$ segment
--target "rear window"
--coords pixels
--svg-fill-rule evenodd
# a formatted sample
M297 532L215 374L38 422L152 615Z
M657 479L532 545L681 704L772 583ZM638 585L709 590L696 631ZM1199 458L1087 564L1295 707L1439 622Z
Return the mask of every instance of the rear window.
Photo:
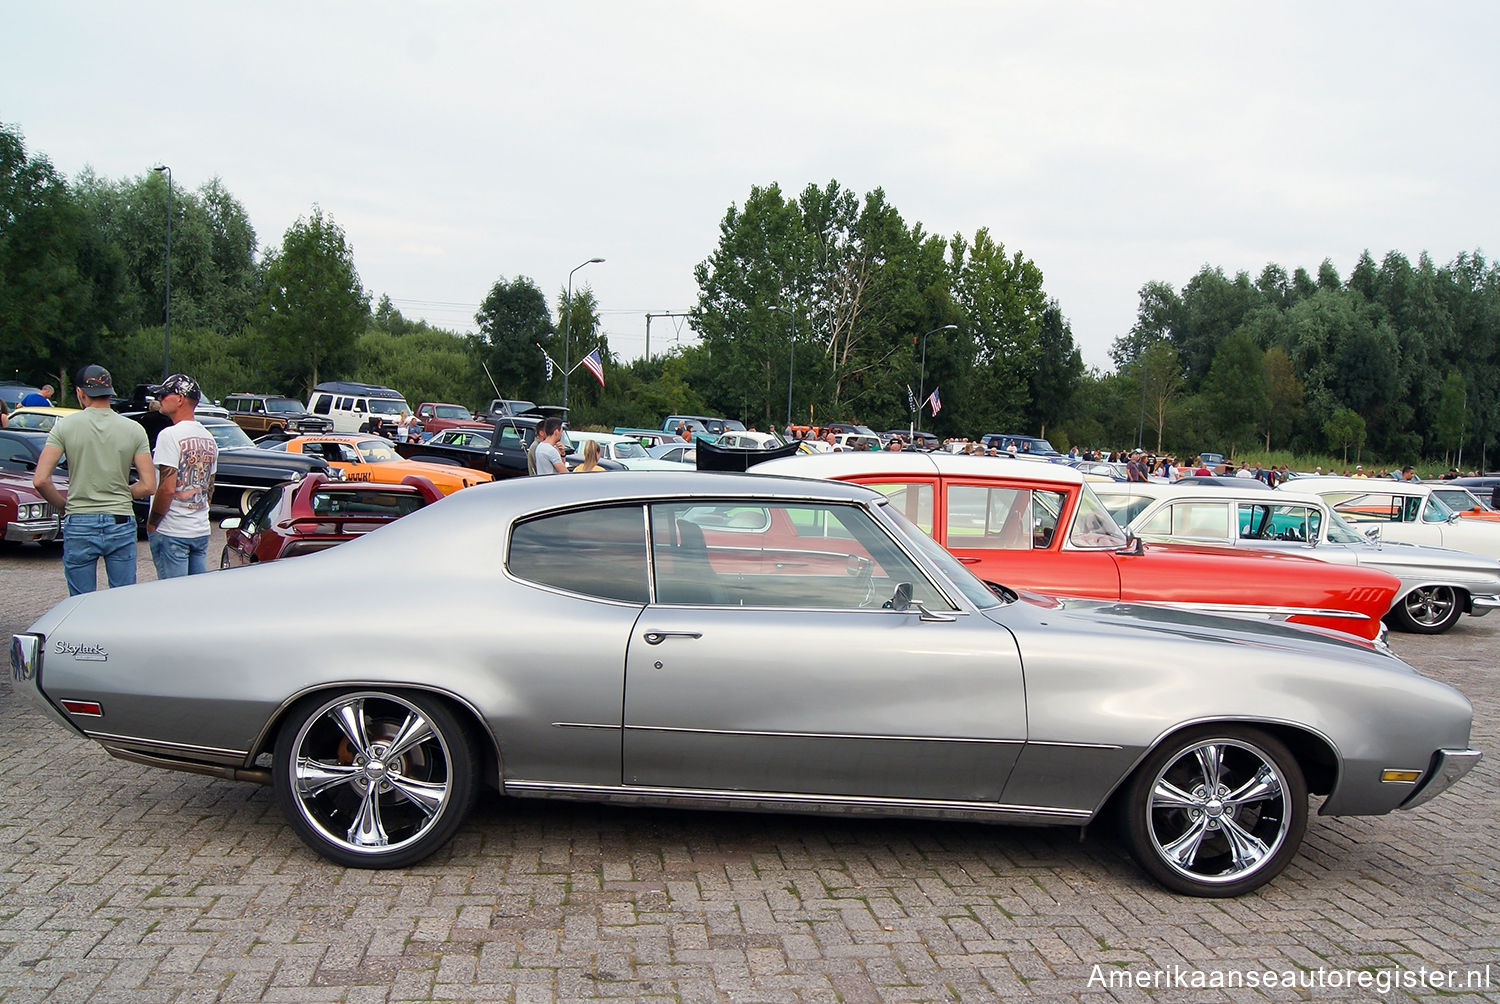
M579 510L541 517L517 525L512 531L507 568L517 577L574 593L645 605L649 599L646 550L645 515L640 505Z

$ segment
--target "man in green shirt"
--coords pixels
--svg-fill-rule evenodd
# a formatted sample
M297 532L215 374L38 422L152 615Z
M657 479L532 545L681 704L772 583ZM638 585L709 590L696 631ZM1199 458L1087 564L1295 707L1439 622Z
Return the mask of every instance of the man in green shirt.
M103 558L110 588L136 582L137 536L132 500L150 498L156 488L156 476L144 427L111 410L112 378L104 367L90 364L77 373L75 393L81 410L58 421L49 433L34 475L33 484L46 500L63 513L63 565L70 596L97 589L97 561ZM52 474L65 456L68 466L68 491L66 499L53 483ZM133 485L129 479L132 465L139 478Z

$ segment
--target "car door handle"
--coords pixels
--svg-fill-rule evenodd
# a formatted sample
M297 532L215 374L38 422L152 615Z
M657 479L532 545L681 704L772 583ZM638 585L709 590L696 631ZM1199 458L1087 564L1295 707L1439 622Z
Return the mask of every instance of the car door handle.
M966 564L976 564L980 562L980 558L969 556L957 556L959 562Z
M644 634L644 639L648 644L655 645L661 644L667 637L681 637L695 639L701 638L701 632L679 631L671 631L663 632L651 631Z

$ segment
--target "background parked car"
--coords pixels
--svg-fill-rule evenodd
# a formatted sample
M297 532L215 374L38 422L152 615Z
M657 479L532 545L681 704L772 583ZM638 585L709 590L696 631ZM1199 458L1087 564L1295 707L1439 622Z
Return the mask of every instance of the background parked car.
M1379 539L1454 548L1500 559L1500 522L1462 518L1433 494L1432 483L1406 482L1376 478L1361 479L1323 476L1300 478L1288 483L1290 490L1316 493L1358 531L1377 534Z
M282 484L266 492L247 516L227 518L219 524L226 532L226 542L220 557L219 568L229 568L315 553L359 537L444 497L431 481L418 475L409 475L399 484L374 484L362 482L331 481L319 473Z
M223 405L228 417L254 438L270 434L291 435L333 432L333 422L329 417L310 415L301 401L286 396L267 394L237 393L226 396Z
M410 460L397 453L392 443L378 436L366 435L334 435L296 437L274 447L287 453L322 458L329 466L343 470L345 480L398 485L407 475L414 474L424 476L446 494L492 480L490 474L453 465Z
M71 408L28 406L14 408L9 415L6 427L24 431L49 432L60 419L79 410Z
M568 458L571 466L576 466L572 461L581 459L583 444L591 440L598 444L600 464L608 469L649 470L680 470L680 466L672 462L653 458L635 437L608 433L566 430L565 434L566 446L573 452Z
M1292 491L1265 492L1248 486L1206 487L1149 483L1094 485L1094 492L1128 530L1149 541L1187 543L1250 548L1297 554L1329 562L1379 568L1396 576L1402 583L1385 621L1398 629L1427 634L1441 633L1455 625L1464 612L1479 617L1500 606L1500 561L1454 549L1371 540L1351 527L1317 495Z
M1126 536L1078 470L1037 457L1027 459L912 452L846 453L794 457L755 466L754 472L831 478L865 484L887 494L911 520L986 580L1057 595L1152 603L1307 624L1375 640L1400 584L1394 576L1370 568L1332 566L1303 557L1165 544L1129 546Z
M34 488L31 475L0 470L0 540L8 544L46 543L61 539L61 526L59 514Z

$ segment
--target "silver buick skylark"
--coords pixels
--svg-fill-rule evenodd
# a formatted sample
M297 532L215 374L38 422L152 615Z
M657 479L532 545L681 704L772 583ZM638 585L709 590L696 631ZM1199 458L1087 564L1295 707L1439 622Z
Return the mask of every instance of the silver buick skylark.
M1172 890L1202 896L1240 895L1273 879L1299 848L1313 794L1324 814L1377 814L1420 805L1460 779L1482 755L1469 747L1472 707L1458 691L1422 676L1378 645L1318 631L1140 605L1051 599L980 581L872 491L844 483L689 471L524 479L466 489L362 538L310 556L66 599L11 642L13 679L46 715L124 760L271 785L290 825L319 854L350 867L403 867L435 852L462 826L483 784L509 795L694 807L857 813L1083 826L1109 815L1143 869ZM369 582L403 581L400 608L372 601Z

